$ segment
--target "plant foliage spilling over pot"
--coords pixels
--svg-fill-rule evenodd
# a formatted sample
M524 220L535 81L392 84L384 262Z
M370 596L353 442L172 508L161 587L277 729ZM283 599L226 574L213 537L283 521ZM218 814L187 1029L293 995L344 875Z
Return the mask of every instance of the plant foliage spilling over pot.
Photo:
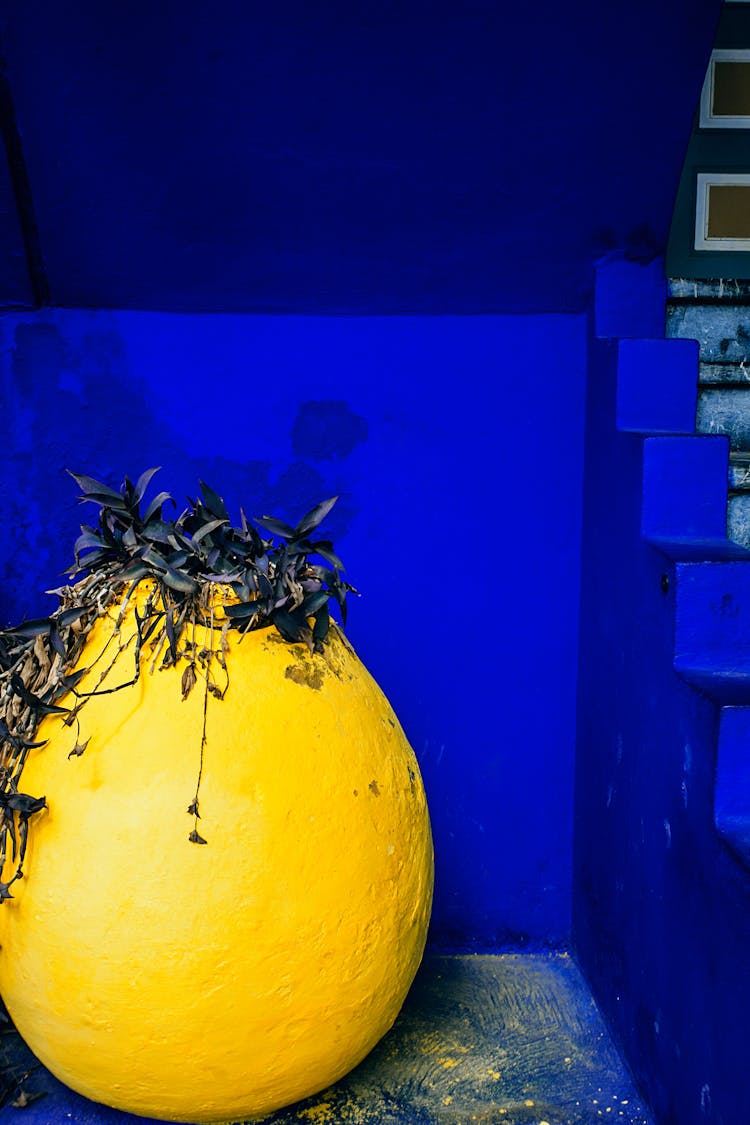
M61 607L48 618L31 620L0 632L0 737L3 747L0 767L0 867L4 865L9 845L17 865L10 881L0 883L0 903L10 896L10 886L23 875L29 818L45 806L45 798L19 792L20 777L29 750L38 747L34 734L43 716L57 713L77 734L70 755L82 755L88 743L80 739L80 711L92 694L108 694L137 683L147 643L149 671L185 662L180 688L185 698L196 684L200 670L205 693L222 699L229 683L226 655L228 630L246 631L272 625L287 642L303 642L311 652L320 651L330 631L329 600L334 598L346 623L346 594L354 588L341 578L343 565L329 540L312 538L338 498L334 497L315 506L293 527L269 515L251 521L272 538L266 538L241 514L240 526L233 526L222 497L202 481L201 492L175 520L165 519L164 508L175 503L169 493L161 491L140 511L144 497L157 468L145 471L134 484L127 476L119 492L86 475L71 474L81 490L81 501L99 506L97 526L84 525L75 544L75 561L67 573L78 582L55 590ZM151 593L137 618L138 630L132 654L132 675L113 686L110 676L123 650L119 644L102 665L100 680L92 692L83 692L76 686L83 670L72 674L93 623L118 598L123 616L137 586L151 579ZM217 604L217 591L224 615L218 650L197 650L189 638L190 629L209 622ZM197 819L190 840L205 844L197 829L199 791L189 811ZM214 656L226 682L216 683L211 667ZM60 696L71 692L75 700L73 707L59 707Z
M97 520L77 538L71 584L56 590L60 605L52 615L0 632L1 839L0 988L18 1028L48 1068L80 1092L128 1111L175 1120L207 1121L260 1115L322 1088L354 1066L392 1024L422 956L432 896L432 849L426 801L415 757L389 704L328 614L331 598L343 620L350 586L330 542L317 531L336 498L319 503L293 527L269 516L233 525L221 497L205 484L181 515L168 519L169 494L143 499L156 469L114 490L86 476L75 476L84 500L98 506Z

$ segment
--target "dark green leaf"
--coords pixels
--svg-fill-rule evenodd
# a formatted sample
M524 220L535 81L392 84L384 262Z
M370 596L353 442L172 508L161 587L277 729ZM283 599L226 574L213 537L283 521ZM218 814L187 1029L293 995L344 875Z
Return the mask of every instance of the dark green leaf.
M100 549L103 545L101 536L92 531L84 531L77 539L74 545L74 554L78 556L83 549L92 548Z
M98 550L82 557L73 569L78 570L93 569L102 562L111 560L111 553L107 550Z
M167 565L164 559L153 547L149 547L142 555L142 560L160 571L166 571Z
M188 576L168 567L163 574L163 580L170 588L183 593L195 593L198 589L198 583Z
M30 638L48 633L51 627L51 621L49 617L42 619L33 619L25 622L18 626L2 631L8 635L17 636L26 638Z
M134 560L117 573L117 578L121 580L131 580L136 581L151 574L151 571L145 562Z
M160 492L150 503L143 517L143 523L148 524L154 515L160 513L162 505L170 500L174 506L175 502L169 492Z
M68 714L68 709L47 703L38 696L29 691L26 687L17 672L11 678L11 685L15 693L21 697L23 701L39 714Z
M132 549L138 546L138 539L134 527L130 526L126 530L122 538L122 543L127 549Z
M242 602L225 606L225 612L227 616L233 619L240 619L249 618L258 614L262 608L258 602Z
M166 561L170 569L179 569L184 566L188 558L188 552L180 550L173 553L166 557Z
M86 674L88 670L86 667L64 675L60 678L60 683L69 690L72 690Z
M281 635L290 642L308 641L311 636L310 630L304 617L298 610L291 613L281 609L276 609L271 616L271 620Z
M327 603L330 595L328 591L319 591L308 596L304 601L301 608L305 617L314 616L319 609Z
M172 606L166 611L165 624L165 629L172 659L175 663L177 658L176 645L176 637L174 627L174 612Z
M118 492L106 485L88 476L74 473L68 469L69 474L74 479L86 498L100 497L109 498L109 500L118 502L120 506L123 506L122 496Z
M20 793L13 793L9 795L3 795L3 800L7 807L24 815L29 816L36 812L41 811L46 805L46 797L34 798L28 794Z
M293 539L295 536L295 530L289 525L272 517L264 516L254 520L258 525L269 531L273 534L283 539Z
M53 650L64 660L66 656L66 649L58 630L55 624L53 623L50 629L50 644Z
M300 538L307 535L316 528L330 511L338 499L338 495L331 498L320 503L310 510L299 522L293 531L296 538Z
M315 614L315 623L313 629L313 640L316 645L323 643L328 636L330 624L330 619L327 604L320 607Z
M327 561L335 568L341 571L345 570L343 563L334 552L330 541L319 541L311 545L312 552L318 555Z
M83 615L88 612L91 607L87 605L83 605L65 610L59 613L56 617L58 628L65 628L69 626L79 619Z
M133 496L133 500L135 504L139 503L154 475L159 471L159 466L145 471L139 478L135 486Z
M97 504L104 509L112 509L123 512L127 512L127 504L124 498L116 493L111 494L107 493L92 493L81 497L81 502L92 502Z
M218 518L204 525L193 535L192 539L193 543L198 543L206 536L221 526L228 523L228 519L222 518Z
M160 519L154 519L148 525L143 528L142 535L145 540L161 542L168 544L173 531L172 525L167 522Z
M204 482L200 481L200 486L205 506L214 517L229 522L229 516L223 500L213 489Z

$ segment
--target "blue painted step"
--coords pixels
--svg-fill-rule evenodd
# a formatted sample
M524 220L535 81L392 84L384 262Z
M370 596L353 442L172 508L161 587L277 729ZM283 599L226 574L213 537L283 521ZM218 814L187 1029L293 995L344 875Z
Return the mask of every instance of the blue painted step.
M695 539L725 539L726 532L727 477L729 445L726 437L662 436L645 438L643 445L643 463L641 529L643 537L652 541Z
M598 262L596 275L594 320L596 336L600 338L659 337L664 336L667 288L663 261L658 258L646 264L628 260L622 254L614 254Z
M692 340L633 339L620 341L618 346L617 427L621 432L658 433L691 435L695 432L697 393L698 343Z

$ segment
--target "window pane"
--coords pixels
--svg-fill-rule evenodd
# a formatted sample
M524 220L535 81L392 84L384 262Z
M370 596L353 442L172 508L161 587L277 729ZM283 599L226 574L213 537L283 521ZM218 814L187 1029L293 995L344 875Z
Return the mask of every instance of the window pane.
M750 62L717 61L714 64L713 103L712 110L713 114L719 116L750 116Z
M709 239L716 238L750 238L750 184L712 184L709 188L708 221L707 235Z

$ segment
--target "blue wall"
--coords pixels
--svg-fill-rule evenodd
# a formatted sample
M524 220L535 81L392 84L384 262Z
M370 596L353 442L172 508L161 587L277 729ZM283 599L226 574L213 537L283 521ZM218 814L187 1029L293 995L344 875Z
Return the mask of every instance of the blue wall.
M162 465L161 484L181 498L202 476L223 493L235 514L241 502L250 514L300 515L314 501L341 492L329 525L354 583L364 594L351 605L349 636L394 703L420 759L430 799L437 851L436 939L457 945L562 942L569 936L572 794L585 343L584 319L570 316L451 318L280 318L57 311L0 318L4 410L0 418L4 465L0 615L5 622L46 609L40 591L58 584L79 522L86 517L64 468L86 471L114 484L150 465Z
M150 309L316 313L467 313L583 310L591 290L593 254L621 246L638 258L654 257L666 240L674 196L721 0L536 0L532 3L473 0L399 0L260 3L249 0L128 0L127 5L89 0L6 0L0 7L0 34L26 160L51 300L54 305Z

